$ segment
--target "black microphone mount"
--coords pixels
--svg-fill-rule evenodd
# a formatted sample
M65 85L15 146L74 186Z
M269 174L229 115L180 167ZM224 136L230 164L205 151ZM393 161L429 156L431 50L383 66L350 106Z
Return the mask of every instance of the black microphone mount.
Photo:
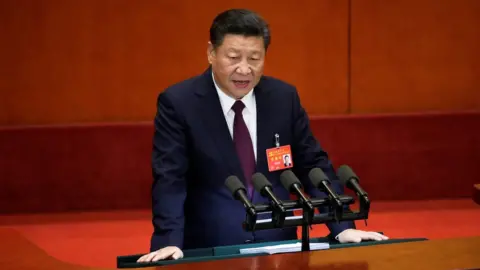
M367 219L369 210L370 202L366 193L362 193L356 192L360 202L360 207L358 211L352 211L347 207L356 201L353 197L346 195L337 195L328 185L325 181L319 187L319 181L310 175L313 185L328 194L325 198L308 198L303 192L301 183L291 171L284 171L280 177L282 184L289 192L298 196L299 200L279 200L273 193L270 182L262 175L258 173L254 175L253 181L256 189L265 197L269 198L270 203L256 204L249 202L245 202L241 191L234 194L235 189L244 190L243 183L239 189L238 185L229 184L237 189L230 188L236 199L240 200L244 205L246 209L246 218L242 225L246 231L254 232L258 230L265 230L269 229L295 227L302 226L302 251L306 251L310 250L309 237L309 230L312 225L332 222L351 221ZM302 208L303 216L287 216L286 211L298 210ZM272 219L267 219L259 220L257 215L272 212ZM314 208L325 207L330 210L326 213L314 214ZM355 188L359 187L358 181ZM350 183L346 188L351 188ZM314 168L312 171L321 169ZM327 187L327 190L321 187Z
M286 217L286 210L282 203L274 194L272 190L272 185L263 174L259 173L255 173L252 177L252 181L255 189L258 192L264 197L268 198L270 200L272 209L272 221L275 228L282 228Z
M341 183L349 189L354 191L359 199L359 205L360 213L364 214L363 218L365 221L368 219L368 215L370 207L370 200L367 193L361 188L359 184L360 180L358 177L348 165L342 165L337 169L337 174Z

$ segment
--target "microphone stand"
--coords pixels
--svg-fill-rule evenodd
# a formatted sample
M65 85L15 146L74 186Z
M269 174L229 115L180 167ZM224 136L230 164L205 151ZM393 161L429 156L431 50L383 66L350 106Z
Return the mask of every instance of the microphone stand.
M335 213L335 207L331 207L335 204L329 198L311 199L311 204L313 208L308 207L308 205L299 200L288 200L282 201L284 210L303 209L303 213L301 218L292 218L288 219L282 215L280 220L262 221L257 220L257 216L258 214L271 212L273 214L276 209L270 203L266 204L258 204L254 205L255 211L247 211L246 219L243 223L243 228L247 231L253 232L257 230L264 230L278 228L278 224L282 224L282 228L295 227L301 226L302 228L301 251L310 251L310 243L309 230L311 225L322 224L329 222L334 222L360 220L367 219L370 206L370 202L367 196L363 196L359 198L360 203L360 207L359 211L347 211L339 213ZM339 200L344 206L353 204L355 200L353 197L345 195L340 195ZM321 214L314 214L314 209L321 206L328 206L329 212Z
M311 223L310 219L310 215L311 213L313 217L313 212L310 211L312 210L306 211L305 206L303 211L302 226L302 241L301 239L302 246L301 244L302 251L310 251L310 239L309 235L310 223Z

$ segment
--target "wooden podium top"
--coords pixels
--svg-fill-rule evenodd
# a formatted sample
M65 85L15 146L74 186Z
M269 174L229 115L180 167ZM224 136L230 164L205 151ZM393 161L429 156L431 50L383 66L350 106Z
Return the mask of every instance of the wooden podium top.
M415 269L431 269L440 270L469 269L480 268L480 237L433 240L415 242L368 246L294 253L252 257L174 265L156 268L184 270L199 269L285 269L291 270L300 269L312 269L319 270L334 269L338 270ZM3 270L39 269L62 270L98 270L106 268L87 267L70 264L55 259L26 239L16 231L9 229L0 229L0 265Z

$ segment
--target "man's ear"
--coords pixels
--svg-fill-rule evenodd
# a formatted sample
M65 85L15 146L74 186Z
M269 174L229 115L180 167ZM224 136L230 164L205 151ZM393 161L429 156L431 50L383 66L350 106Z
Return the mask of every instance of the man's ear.
M213 45L209 40L207 48L207 57L209 64L212 64L213 60L215 57L215 50Z

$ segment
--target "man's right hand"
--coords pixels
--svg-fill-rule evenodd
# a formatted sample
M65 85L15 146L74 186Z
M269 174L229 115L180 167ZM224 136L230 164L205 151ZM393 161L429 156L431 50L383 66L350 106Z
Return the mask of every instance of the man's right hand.
M177 247L173 246L169 246L164 248L163 248L153 252L144 255L137 260L137 262L153 262L166 259L174 259L174 260L178 259L183 258L183 252Z

